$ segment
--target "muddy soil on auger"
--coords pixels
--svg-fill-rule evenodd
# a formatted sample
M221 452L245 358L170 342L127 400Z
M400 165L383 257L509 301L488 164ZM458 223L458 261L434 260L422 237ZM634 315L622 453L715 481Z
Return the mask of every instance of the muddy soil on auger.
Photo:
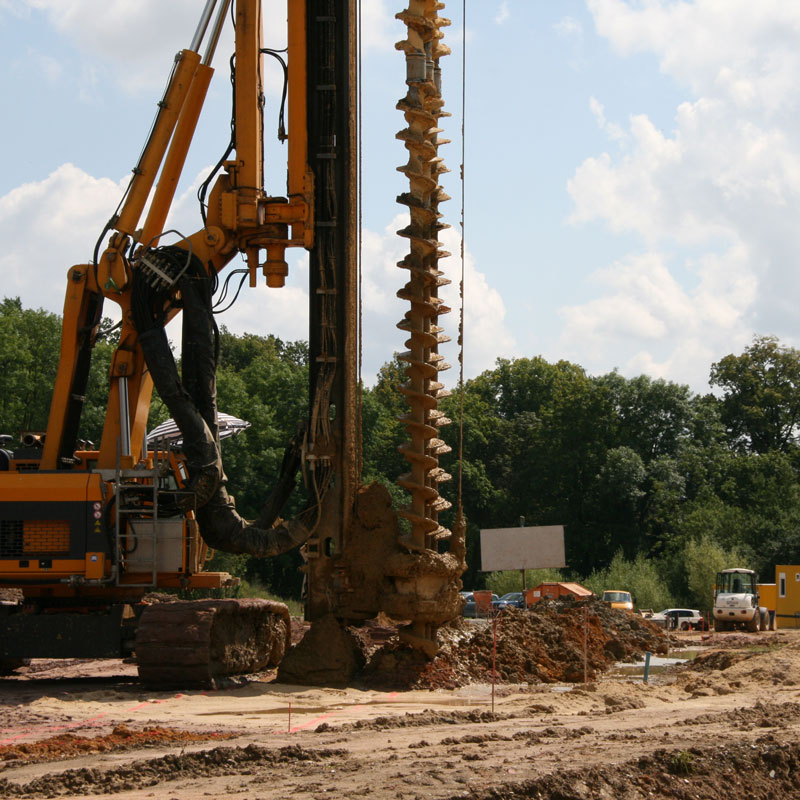
M498 623L463 621L446 632L441 653L430 663L415 664L396 640L386 619L351 630L321 626L317 638L337 637L342 649L319 661L334 674L353 652L362 655L352 679L336 688L278 682L275 670L253 675L214 691L148 691L135 681L133 665L108 661L102 674L95 664L79 663L34 663L0 682L0 797L90 797L107 794L122 798L235 798L424 798L428 800L499 800L523 798L641 798L798 797L800 787L800 631L748 634L666 633L639 618L596 604L589 606L588 625L581 605L553 604L523 612L505 611ZM655 668L648 683L630 671L646 649L653 653L667 649L699 654L694 661ZM583 682L583 632L587 634L587 683ZM308 626L295 624L294 641ZM496 686L490 685L494 651Z

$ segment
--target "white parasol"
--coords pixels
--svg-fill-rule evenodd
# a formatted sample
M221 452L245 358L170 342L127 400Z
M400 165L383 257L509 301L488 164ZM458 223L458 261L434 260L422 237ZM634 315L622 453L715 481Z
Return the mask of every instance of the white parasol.
M147 436L147 448L165 449L170 448L180 449L183 441L183 436L174 420L170 418L153 429ZM217 421L220 440L236 435L251 426L251 423L228 414L218 412Z

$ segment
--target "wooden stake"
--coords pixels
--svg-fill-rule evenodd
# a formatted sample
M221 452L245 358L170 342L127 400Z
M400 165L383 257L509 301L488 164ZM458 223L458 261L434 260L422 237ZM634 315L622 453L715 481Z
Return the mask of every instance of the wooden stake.
M494 713L495 701L495 691L496 669L496 653L497 631L497 615L494 615L493 620L493 644L492 667L492 678L491 701L491 707L492 713Z
M587 654L588 648L588 618L589 620L588 611L588 605L584 605L584 677L584 684L588 683L588 669L587 664L588 658Z

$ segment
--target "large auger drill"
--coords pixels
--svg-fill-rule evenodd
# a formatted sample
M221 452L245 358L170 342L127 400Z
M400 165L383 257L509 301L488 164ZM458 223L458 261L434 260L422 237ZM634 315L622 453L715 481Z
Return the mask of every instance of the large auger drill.
M399 512L410 525L410 531L401 535L401 544L417 556L417 565L431 586L454 586L464 568L463 530L458 531L448 554L437 554L437 542L451 537L451 532L440 524L438 514L451 506L439 493L438 485L452 477L439 466L439 456L451 450L438 436L438 428L450 422L438 408L438 401L450 394L438 380L440 371L450 368L438 351L439 344L450 340L438 325L438 315L449 312L439 296L439 287L451 283L438 268L439 259L451 255L442 249L437 235L449 225L440 222L439 203L450 199L439 184L439 176L448 171L437 149L449 140L440 139L439 120L444 116L439 59L451 51L442 41L442 29L451 23L437 13L445 6L436 0L411 0L408 9L396 15L408 28L408 37L395 46L406 54L408 94L396 106L404 113L408 126L397 134L409 153L408 163L397 169L409 178L409 191L399 196L397 201L409 208L410 224L398 233L409 240L410 251L397 266L410 272L408 282L396 295L411 305L397 327L410 334L400 360L406 362L407 381L402 388L410 410L400 417L411 439L400 448L410 465L410 471L399 478L397 483L411 494L410 504ZM405 638L429 652L435 651L436 630L442 621L441 608L417 615Z

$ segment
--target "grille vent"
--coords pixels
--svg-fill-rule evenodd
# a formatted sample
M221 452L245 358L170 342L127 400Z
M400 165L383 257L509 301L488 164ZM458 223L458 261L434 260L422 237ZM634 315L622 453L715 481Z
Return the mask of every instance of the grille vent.
M20 559L32 556L61 554L69 552L70 536L70 526L67 520L1 520L0 525L0 558L9 559Z

